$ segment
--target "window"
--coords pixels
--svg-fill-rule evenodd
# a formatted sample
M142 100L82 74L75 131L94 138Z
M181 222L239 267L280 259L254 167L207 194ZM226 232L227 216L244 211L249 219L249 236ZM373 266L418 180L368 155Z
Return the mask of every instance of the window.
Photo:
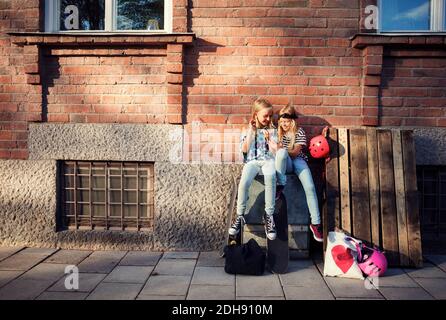
M91 230L95 229L142 230L149 230L153 227L154 194L153 181L154 177L153 170L153 164L141 163L66 161L61 167L62 188L61 192L62 204L59 226L63 229L86 229Z
M45 32L120 32L124 31L129 32L171 32L172 0L46 0L45 5Z
M72 1L60 0L59 3L58 13L59 25L59 30L63 31L74 30L105 30L105 0L93 1Z
M431 240L441 238L446 236L446 167L432 166L417 166L417 173L418 187L420 198L420 218L423 237Z
M379 0L379 32L440 32L446 30L445 6L446 0Z
M443 30L446 30L446 1L444 1L443 6Z

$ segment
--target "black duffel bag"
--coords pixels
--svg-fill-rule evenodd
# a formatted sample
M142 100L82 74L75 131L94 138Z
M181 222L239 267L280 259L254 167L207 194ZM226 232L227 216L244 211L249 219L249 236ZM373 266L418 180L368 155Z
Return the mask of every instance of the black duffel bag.
M263 275L265 268L265 254L258 244L254 239L250 239L248 242L242 245L234 245L226 246L224 250L225 256L225 272L231 274L259 275Z

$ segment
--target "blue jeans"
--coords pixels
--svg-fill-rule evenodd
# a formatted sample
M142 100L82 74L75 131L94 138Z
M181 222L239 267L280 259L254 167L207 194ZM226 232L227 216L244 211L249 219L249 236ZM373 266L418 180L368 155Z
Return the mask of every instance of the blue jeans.
M265 190L265 211L267 215L271 215L274 213L275 205L276 179L276 172L274 158L269 160L252 160L246 163L243 168L241 178L238 189L237 210L237 215L244 215L245 213L249 189L254 179L261 170L264 176Z
M278 150L276 154L275 163L277 174L277 180L279 185L286 185L286 173L290 173L294 172L298 177L305 192L307 203L311 218L311 224L320 224L320 213L318 205L318 200L315 187L310 170L305 160L299 157L292 160L286 149L283 148Z

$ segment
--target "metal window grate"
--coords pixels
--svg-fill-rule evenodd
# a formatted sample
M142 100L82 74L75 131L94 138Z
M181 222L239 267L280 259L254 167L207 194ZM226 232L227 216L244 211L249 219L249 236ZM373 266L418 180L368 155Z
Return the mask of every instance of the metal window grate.
M420 214L421 226L424 238L428 239L435 239L444 238L446 234L446 166L417 166L417 173L418 187L420 199Z
M63 229L110 230L125 230L148 231L153 230L154 204L154 163L108 162L64 161L61 170L62 184L62 206L61 225Z

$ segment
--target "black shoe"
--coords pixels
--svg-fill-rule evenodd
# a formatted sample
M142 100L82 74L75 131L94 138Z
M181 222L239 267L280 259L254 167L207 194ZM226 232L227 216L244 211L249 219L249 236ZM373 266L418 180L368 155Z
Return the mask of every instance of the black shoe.
M267 215L263 218L265 218L265 231L266 235L269 240L275 240L277 235L274 221L273 215Z

